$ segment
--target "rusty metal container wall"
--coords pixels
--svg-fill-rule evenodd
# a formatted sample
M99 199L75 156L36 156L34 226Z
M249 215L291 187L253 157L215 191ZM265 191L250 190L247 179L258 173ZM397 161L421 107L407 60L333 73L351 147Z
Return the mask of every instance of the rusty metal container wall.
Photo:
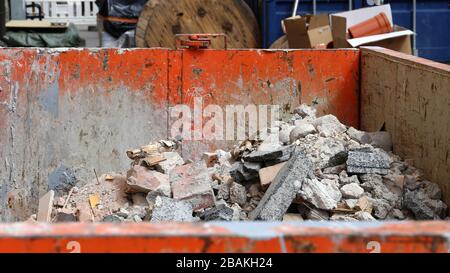
M181 103L191 106L192 98L199 95L204 98L205 104L212 103L220 105L237 104L279 104L286 113L301 102L317 104L320 114L332 113L348 125L358 126L359 120L358 107L359 81L359 50L305 50L283 51L255 50L205 50L201 51L154 49L68 49L6 48L0 50L0 159L0 204L7 204L7 193L15 188L20 193L19 209L12 211L0 205L0 221L21 221L35 212L38 198L48 190L49 184L59 184L58 178L64 175L76 178L82 182L95 178L93 169L100 173L111 171L125 170L129 164L125 154L127 148L145 144L152 140L167 137L169 132L168 107ZM188 156L210 149L219 148L223 143L216 142L200 143L192 141L183 144L183 155Z
M49 185L45 177L55 166L47 163L49 151L60 151L65 146L68 152L63 154L55 153L53 160L70 161L72 149L81 145L80 135L65 133L64 127L90 125L94 122L106 123L105 127L120 126L122 119L130 123L131 118L137 118L137 123L159 118L161 129L160 136L167 136L170 122L167 118L168 107L183 102L189 102L197 86L203 87L208 103L237 103L220 94L234 94L229 85L237 78L220 72L226 70L225 64L234 67L230 73L250 79L245 90L251 90L243 100L255 103L266 103L267 86L255 87L255 75L264 76L263 70L246 74L232 71L250 66L271 69L274 56L291 55L298 63L291 75L302 82L313 79L320 82L301 88L302 92L292 100L292 87L279 97L279 103L310 102L318 98L329 98L319 105L320 113L333 113L350 125L359 125L359 83L365 93L370 82L374 93L362 94L361 125L363 129L376 128L385 116L369 116L383 106L383 89L389 87L375 68L374 74L363 74L360 82L359 51L323 51L313 63L314 70L319 72L312 77L302 66L318 51L236 51L237 53L254 52L262 56L258 64L245 59L241 60L242 66L231 65L211 52L198 52L170 51L162 49L121 51L111 50L76 50L52 51L32 49L1 49L0 54L0 144L0 181L2 204L8 189L21 186L25 191L43 190ZM355 223L309 221L300 223L283 223L263 222L215 223L115 224L106 223L92 224L81 223L41 224L17 223L0 224L0 252L260 252L450 252L449 221L422 222L418 221ZM383 50L363 49L362 60L362 73L384 62L401 66L398 71L419 68L416 73L433 76L447 66L434 69L435 64ZM125 149L130 145L139 145L148 140L148 136L140 138L140 134L152 133L154 128L125 125L140 131L120 132L117 138L88 135L96 154L92 155L87 148L81 151L88 155L108 159L109 151L102 149L107 143ZM105 166L95 161L77 161L84 169L86 177L93 177L88 168ZM113 99L140 106L134 112ZM46 148L47 142L57 141L58 150ZM326 76L340 74L333 86L326 86L333 80ZM120 162L107 161L109 168L121 167ZM386 128L397 135L388 118ZM212 62L220 60L221 69L215 69ZM197 63L193 60L205 58L210 63ZM3 219L6 215L6 208L0 207ZM345 108L345 103L352 103L354 108ZM49 99L56 90L57 100ZM124 154L119 154L111 157L119 160ZM271 83L277 83L280 79L270 78ZM83 115L78 120L69 116ZM368 98L378 98L372 104ZM199 72L205 76L191 76ZM449 74L439 73L438 78ZM273 72L284 71L278 67ZM208 75L218 75L211 80ZM146 115L137 117L130 114ZM408 149L402 152L408 155Z

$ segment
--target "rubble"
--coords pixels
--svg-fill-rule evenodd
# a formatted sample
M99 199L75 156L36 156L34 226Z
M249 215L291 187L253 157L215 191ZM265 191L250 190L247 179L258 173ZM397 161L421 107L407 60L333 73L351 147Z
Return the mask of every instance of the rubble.
M368 212L364 211L359 211L354 214L354 215L357 220L364 221L373 221L377 220Z
M346 184L340 188L341 193L344 198L357 198L361 197L364 192L364 189L360 187L357 183L349 183L351 184Z
M234 211L232 208L225 204L220 204L212 208L207 209L200 217L202 220L209 221L230 221L233 219L233 215Z
M365 147L358 150L348 151L347 168L347 172L350 173L360 174L373 173L386 175L390 167L391 160L387 154L383 151L378 149L374 149L370 147Z
M276 176L274 180L270 185L257 207L251 212L250 217L251 220L281 220L290 205L296 196L296 193L301 189L303 182L308 176L312 176L312 164L302 150L296 148L291 158L281 169Z
M222 221L268 220L273 221L360 221L417 219L421 220L446 219L448 211L447 205L442 201L442 192L438 185L425 179L423 172L413 166L413 160L403 160L392 152L392 142L387 132L363 132L341 124L336 117L329 115L316 118L316 110L302 104L288 121L278 121L268 131L272 133L262 140L257 136L249 140L241 141L229 151L219 150L204 153L200 161L183 160L179 153L179 140L167 140L153 141L149 144L136 149L129 149L126 154L131 160L131 166L128 171L119 173L108 173L84 183L80 181L65 195L58 196L52 201L47 198L40 203L36 219L40 221L59 222L103 222ZM13 210L21 205L20 190L12 190L8 195L8 206Z
M350 138L357 141L362 144L369 144L373 146L373 147L380 148L386 151L387 152L392 151L392 145L391 135L387 132L382 131L376 132L366 132L360 131L352 127L351 127L347 130L347 134L348 134Z
M169 175L165 174L156 171L148 170L145 166L134 165L127 173L127 181L126 183L129 188L128 192L138 192L147 193L151 191L156 191L160 192L164 195L170 197L171 187L169 181Z
M426 220L441 219L445 218L447 210L447 205L440 200L435 200L431 198L427 194L425 190L421 189L415 191L407 191L405 195L405 207L410 210L411 210L417 220Z
M247 155L243 156L243 160L245 161L252 162L263 162L268 161L275 160L284 156L290 157L291 150L292 150L290 146L287 146L287 147L275 149L276 150L262 151L255 151Z
M194 210L211 207L215 206L215 197L211 185L212 181L212 177L205 165L204 162L196 162L177 167L170 172L170 181L174 200L175 199L189 201L192 205Z
M240 183L233 182L229 189L229 198L231 203L236 203L240 205L241 206L245 205L247 200L247 195L245 187L239 184Z
M291 132L290 131L289 139L291 142L291 143L298 139L303 138L310 134L312 134L316 132L316 130L314 126L306 122L302 122L293 128Z
M337 118L335 116L331 115L326 115L315 119L312 123L321 136L325 137L329 137L336 136L346 131L347 130L345 126L346 125L341 124Z
M287 163L283 162L278 164L263 168L260 169L259 172L260 183L262 188L267 189L270 184L274 179L283 166Z
M165 174L169 174L171 170L175 168L176 167L184 165L184 161L180 155L176 152L163 152L162 155L166 160L159 163L155 165L155 170L157 170L157 171Z
M300 191L299 192L300 197L304 200L314 205L317 209L329 210L333 209L337 207L337 203L342 199L342 195L339 189L334 181L326 179L320 180L315 178L311 179L305 179Z
M186 222L192 222L196 219L192 216L193 212L193 208L190 202L182 200L177 200L162 196L158 196L156 199L154 208L152 213L151 222L165 222L169 221Z
M50 191L40 198L39 201L37 217L37 221L40 222L50 222L51 220L51 214L53 206L54 201L55 191L51 190Z

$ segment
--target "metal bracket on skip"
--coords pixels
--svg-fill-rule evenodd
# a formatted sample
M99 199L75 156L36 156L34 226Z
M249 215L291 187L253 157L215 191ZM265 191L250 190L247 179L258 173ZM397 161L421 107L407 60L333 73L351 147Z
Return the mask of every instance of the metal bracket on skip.
M179 49L206 49L211 47L212 39L222 37L223 41L224 49L227 49L227 38L225 34L221 33L216 33L218 34L177 34L175 35L176 43L176 48Z

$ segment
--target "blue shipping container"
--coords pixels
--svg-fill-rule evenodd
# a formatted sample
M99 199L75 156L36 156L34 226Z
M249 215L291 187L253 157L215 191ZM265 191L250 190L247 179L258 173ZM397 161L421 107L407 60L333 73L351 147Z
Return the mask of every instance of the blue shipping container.
M447 0L417 0L416 9L416 47L419 56L430 59L443 62L450 62L450 2ZM283 34L281 27L281 20L292 15L294 0L261 0L261 12L260 21L263 38L263 46L268 47ZM394 19L394 23L407 28L413 30L413 0L386 0L383 2L391 4ZM316 13L334 13L349 10L349 0L316 0ZM300 0L299 6L297 14L301 15L313 13L313 0ZM366 2L374 2L365 0L354 0L351 4L352 8L358 8L370 6Z

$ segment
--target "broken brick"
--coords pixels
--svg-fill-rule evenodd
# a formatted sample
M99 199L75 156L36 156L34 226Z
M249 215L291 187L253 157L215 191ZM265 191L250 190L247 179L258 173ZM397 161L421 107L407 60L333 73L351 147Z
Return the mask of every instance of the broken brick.
M211 184L212 180L210 172L202 162L192 163L177 167L171 171L170 176L171 185L174 199L185 200L191 203L194 210L211 207L215 205L215 198Z
M276 176L281 169L286 163L287 162L283 162L278 164L260 169L259 171L260 183L262 188L265 189L267 188Z
M169 180L169 176L156 171L150 170L143 166L135 165L127 173L127 185L129 188L128 192L140 192L147 193L151 191L158 191L162 193L166 196L170 196L171 192Z

